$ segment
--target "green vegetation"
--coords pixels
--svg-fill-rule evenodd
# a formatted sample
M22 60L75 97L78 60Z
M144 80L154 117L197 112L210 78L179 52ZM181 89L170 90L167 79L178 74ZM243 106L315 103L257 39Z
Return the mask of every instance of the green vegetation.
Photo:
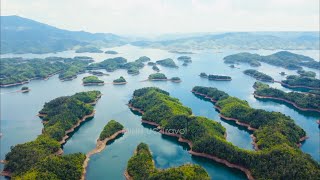
M127 169L128 174L135 180L145 179L148 180L165 179L169 180L190 179L194 179L209 180L210 178L206 171L202 167L198 165L188 164L177 167L174 167L162 170L155 167L152 158L148 145L141 142L137 147L136 151L133 157L129 158Z
M272 82L275 80L270 76L266 74L253 69L247 69L249 70L245 70L244 73L245 74L255 78L256 79L261 81Z
M157 64L153 62L151 62L146 63L150 66L155 66Z
M104 81L99 79L98 77L94 76L86 76L88 77L84 77L82 80L84 85L89 84L103 84L104 82Z
M287 74L284 72L279 73L280 75L285 76Z
M72 96L59 97L45 104L43 108L39 113L44 115L43 119L45 122L43 132L36 140L22 144L19 144L11 148L11 152L7 153L5 160L9 163L5 164L4 170L12 173L12 178L16 179L80 179L83 168L82 167L83 162L85 159L85 155L81 153L72 154L64 156L59 156L55 155L59 150L61 145L59 141L66 135L65 131L75 125L79 119L93 112L93 107L87 103L93 102L102 94L98 91L91 91L78 93Z
M155 65L153 65L152 69L155 71L159 72L161 70Z
M261 61L262 62L270 64L276 66L283 67L287 69L296 70L302 69L301 65L302 66L303 66L320 70L320 63L309 57L293 53L286 51L281 51L279 52L265 56L261 56L257 54L245 53L240 53L232 55L226 56L224 59L225 63L231 63L233 64L239 62L243 62L251 64L252 66L259 65Z
M111 136L115 133L119 131L124 129L123 125L118 122L114 120L112 120L108 122L106 126L105 126L100 134L99 139L100 140L102 141L103 140L106 138L110 137Z
M200 73L200 77L207 78L208 78L208 75L206 73L202 72Z
M146 62L148 59L148 57L144 56L143 56L138 59L132 62L127 62L127 59L126 59L122 57L110 58L98 63L91 64L86 68L91 70L94 69L104 69L108 71L108 72L112 72L119 69L126 69L128 74L139 74L139 69L143 68L144 67L144 63L142 62Z
M178 67L173 60L174 59L168 58L165 59L156 61L156 63L162 66L167 67L177 68Z
M230 76L218 75L208 75L208 79L211 80L223 80L230 81L231 79L231 77Z
M320 90L311 90L307 93L315 94L316 95L320 95Z
M126 82L125 78L121 76L120 78L114 80L113 83L126 83Z
M90 71L92 70L89 71L87 72L93 75L100 76L107 75L109 74L106 74L100 71Z
M103 51L95 47L87 46L83 47L81 47L74 52L78 53L103 53Z
M319 88L320 88L320 80L315 78L310 77L298 76L294 75L290 75L286 77L286 80L283 80L280 82L285 83L281 85L288 87L286 86L289 85L288 88L290 88L290 86L303 87L310 89Z
M287 93L278 89L272 88L270 87L266 84L259 82L255 82L254 87L256 90L254 93L259 96L266 96L271 97L284 99L291 102L295 103L298 107L305 108L313 109L317 109L320 111L319 107L320 103L320 97L319 95L305 94L306 93L291 92Z
M260 56L258 54L244 53L240 53L236 54L227 56L224 58L224 62L228 64L245 63L247 63L254 67L256 67L261 66L261 65L258 60L260 59Z
M151 60L149 57L145 56L143 56L139 57L136 61L137 62L143 62L141 63L147 62Z
M29 88L25 86L24 85L21 89L22 91L26 91L30 89Z
M297 73L301 76L306 77L310 77L315 78L316 77L316 73L312 71L298 70Z
M1 60L0 69L1 69L0 76L0 86L8 86L13 85L17 83L27 82L33 79L45 79L55 74L59 74L59 78L63 79L77 76L77 74L84 72L85 68L89 63L93 61L92 58L88 57L61 58L61 57L50 57L43 59L33 59L11 58L4 58L0 59Z
M163 79L164 80L168 78L164 75L166 74L160 73L153 73L155 74L150 74L148 78L150 80L157 80L160 79L158 80Z
M94 63L89 65L89 66L86 68L91 70L96 69L104 69L108 71L108 72L112 72L116 70L121 68L123 65L127 63L127 59L126 59L122 57L117 57L113 58L110 58L98 63Z
M103 53L107 54L111 54L114 55L119 53L116 51L110 50L108 50Z
M192 62L191 57L187 56L181 56L177 58L179 61L183 61L185 63L191 63Z
M172 77L171 80L174 81L180 81L182 80L178 77Z
M247 102L228 95L224 92L211 87L203 87L195 86L192 91L204 94L209 97L217 100L216 106L217 106L221 109L220 113L224 116L237 119L253 127L258 129L254 131L254 134L259 151L250 151L238 148L225 140L216 136L210 137L206 137L193 141L193 146L192 150L197 152L210 154L226 160L233 163L249 169L256 180L257 179L312 179L320 174L319 164L312 159L310 155L305 154L297 147L296 143L298 143L300 138L306 135L304 130L297 126L291 118L278 112L269 112L264 110L251 108Z

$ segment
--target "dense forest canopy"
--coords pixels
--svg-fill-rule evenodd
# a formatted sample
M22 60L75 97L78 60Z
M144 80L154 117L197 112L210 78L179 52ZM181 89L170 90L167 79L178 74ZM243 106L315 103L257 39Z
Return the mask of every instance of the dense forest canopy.
M104 83L104 81L99 79L98 77L94 76L87 76L82 79L84 85L85 84L92 84L90 83L99 84Z
M287 93L281 90L269 87L269 85L259 82L255 82L254 87L256 89L254 93L257 95L270 97L279 98L292 102L298 106L298 107L312 109L316 109L320 111L320 95L316 95L303 93L295 92L289 92Z
M126 81L124 77L122 75L120 78L113 80L113 83L125 83Z
M160 73L153 73L155 74L150 74L148 78L150 80L162 79L166 79L168 78L164 75L166 74Z
M0 75L0 85L5 85L24 82L27 82L32 79L44 79L49 77L55 74L59 74L59 79L66 79L70 78L75 77L80 73L84 72L87 65L91 62L93 62L92 58L83 56L77 56L73 58L50 57L43 59L34 59L12 58L0 58L1 62L0 66L1 70Z
M261 81L272 82L275 80L270 76L266 74L253 69L247 69L249 70L245 70L244 73L245 74L255 78L256 79Z
M79 48L74 52L79 53L103 53L103 51L98 48L91 46L84 46Z
M102 141L103 140L110 137L111 136L115 133L119 131L124 129L123 125L118 122L114 120L110 120L105 126L100 134L99 139L100 140Z
M182 105L179 100L169 96L169 93L157 88L149 87L151 88L142 88L134 91L133 98L128 102L133 106L144 111L142 119L158 123L164 131L171 129L179 130L186 129L185 133L179 134L184 138L191 140L194 143L192 149L197 152L202 152L222 158L228 161L250 169L254 177L258 179L273 179L284 178L295 179L306 178L312 179L312 177L319 175L319 164L313 160L310 156L305 154L297 147L296 143L299 142L299 138L305 136L305 132L299 127L294 122L291 118L280 113L261 110L251 108L248 103L237 98L231 97L222 91L212 88L207 88L213 97L217 97L220 99L218 102L224 112L224 115L238 115L234 118L244 118L247 123L251 123L260 129L255 131L258 145L261 150L256 152L240 149L224 139L225 129L218 123L203 117L193 116L191 110ZM193 90L201 90L202 93L206 93L206 87L198 87ZM237 109L232 112L228 110L230 106ZM263 120L261 122L255 119ZM234 112L236 114L229 114Z
M241 62L245 63L249 63L252 66L261 66L260 62L262 62L276 66L283 67L287 69L296 70L302 69L301 65L302 66L320 70L320 62L313 59L307 56L302 55L293 53L286 51L280 51L271 55L263 56L257 54L245 53L240 53L227 56L224 59L225 63L229 63L233 64Z
M178 67L173 60L174 59L168 58L165 59L156 61L156 63L162 66L167 67L177 68Z
M76 93L75 95L62 97L57 98L45 104L43 108L39 113L44 115L44 127L43 132L36 140L29 142L17 145L11 148L11 151L7 154L5 159L8 163L5 164L4 170L12 173L12 177L15 179L72 179L76 180L80 179L83 168L82 167L83 162L85 159L85 155L81 153L70 154L65 156L57 156L56 154L59 150L61 145L59 141L66 135L65 131L77 123L79 119L93 112L93 107L86 103L92 103L102 94L98 91L89 91L87 92Z
M288 87L293 86L291 87L298 86L296 87L302 86L306 88L313 89L319 89L320 87L320 80L315 78L303 76L290 75L286 77L286 80L282 80L282 85L286 86L289 85Z
M162 179L171 180L194 179L209 180L210 178L208 174L205 169L198 165L191 164L187 164L176 167L172 167L167 169L157 169L153 162L151 153L147 144L141 142L137 147L134 155L129 159L127 169L128 174L132 177L133 180L142 180L140 179L151 180Z
M103 53L107 54L111 54L114 55L119 53L116 51L110 50L108 50Z

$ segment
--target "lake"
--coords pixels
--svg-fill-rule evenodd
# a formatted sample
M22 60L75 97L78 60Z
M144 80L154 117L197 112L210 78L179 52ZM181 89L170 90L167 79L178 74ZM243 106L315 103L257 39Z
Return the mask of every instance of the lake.
M110 179L124 179L123 173L127 165L128 160L132 155L137 145L141 142L147 143L150 147L157 168L166 168L187 163L195 163L204 167L213 179L247 179L242 172L202 158L193 157L187 152L189 147L173 138L164 136L154 131L152 127L141 124L141 116L130 111L127 105L132 96L134 90L143 87L156 86L169 92L172 96L177 98L186 106L192 108L193 114L207 117L222 124L227 130L227 140L242 148L253 150L250 136L251 132L233 123L224 121L220 119L211 102L200 99L190 92L193 87L197 85L215 87L241 99L247 100L252 107L264 109L270 111L278 111L290 116L294 119L296 123L304 129L309 137L303 144L301 148L304 152L309 153L315 160L320 161L319 152L319 130L316 120L320 118L320 114L302 112L295 109L292 106L271 101L263 101L255 99L252 94L254 90L252 86L256 80L242 73L246 69L253 68L245 64L236 65L240 68L230 68L228 64L223 64L223 57L235 53L244 51L236 50L224 50L220 53L213 50L194 51L197 53L190 55L193 62L187 66L182 66L182 62L176 60L180 55L157 49L148 49L127 45L108 49L118 51L119 55L110 55L102 53L83 53L79 54L69 51L51 54L22 54L18 55L6 54L1 57L11 57L15 56L28 58L37 57L41 58L51 56L71 57L78 56L91 56L98 62L110 57L122 56L132 62L142 56L148 56L153 61L166 58L173 58L180 67L177 69L158 66L165 75L169 78L176 76L181 77L182 83L164 82L139 82L148 78L148 74L154 73L151 66L146 66L140 70L140 74L135 76L128 75L126 70L118 70L100 78L106 82L110 82L123 75L129 84L123 85L106 84L102 86L81 86L82 78L89 74L82 74L72 81L61 82L56 75L47 80L35 80L26 85L32 90L28 93L9 93L19 90L21 86L5 88L1 88L1 131L3 135L1 139L1 159L5 159L5 154L10 151L11 146L33 140L40 134L43 126L40 119L36 116L46 102L58 97L73 94L77 92L92 90L100 90L103 95L95 107L96 113L93 119L81 125L63 147L65 154L80 152L87 153L95 147L96 140L105 125L112 119L121 123L129 132L108 145L106 149L100 153L92 156L87 171L87 179L101 179L106 177ZM289 74L296 74L296 72L262 63L260 67L254 68L272 76L276 81L285 78L278 73L283 71ZM209 74L221 74L231 76L233 80L224 82L209 81L198 76L202 72ZM307 55L319 60L319 51L307 50L309 51L291 51L297 53ZM270 54L277 51L257 50L248 52L263 54ZM291 91L278 84L270 85L286 91Z

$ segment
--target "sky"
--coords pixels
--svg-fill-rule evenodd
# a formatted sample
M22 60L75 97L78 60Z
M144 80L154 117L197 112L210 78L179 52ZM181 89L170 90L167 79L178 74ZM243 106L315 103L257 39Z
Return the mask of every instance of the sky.
M82 30L92 32L98 32L122 34L154 34L177 33L210 32L235 31L319 31L319 0L1 0L1 15L16 15L35 20L64 29L73 30Z

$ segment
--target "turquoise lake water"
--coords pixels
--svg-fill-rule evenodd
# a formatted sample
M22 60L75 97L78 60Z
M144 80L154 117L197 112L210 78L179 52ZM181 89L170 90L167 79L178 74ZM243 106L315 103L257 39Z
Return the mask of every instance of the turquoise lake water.
M5 55L1 57L19 56L27 58L53 56L72 57L80 55L92 56L96 62L101 61L107 58L121 56L133 61L141 56L149 56L153 61L166 58L173 58L180 67L177 69L158 66L168 78L177 76L182 79L182 83L162 82L139 82L148 78L148 74L155 73L149 65L140 70L140 74L135 76L128 75L126 70L118 70L100 78L106 82L110 82L123 75L129 83L125 85L117 85L107 84L103 86L91 87L81 85L81 79L88 74L82 74L72 81L61 82L57 75L47 80L39 80L31 81L27 86L32 90L28 93L9 93L19 90L21 86L6 88L1 88L1 134L1 159L5 159L5 154L10 151L10 146L33 140L41 133L42 126L41 121L36 115L45 103L57 97L73 94L80 91L99 90L104 94L95 107L96 113L93 119L83 124L72 136L63 147L65 154L77 152L87 153L95 147L96 140L105 124L113 118L123 124L129 132L108 145L106 149L100 153L92 156L88 166L87 179L124 179L123 173L126 167L128 159L133 155L133 151L140 142L144 142L149 145L158 168L166 168L187 163L195 163L204 167L213 179L247 179L241 171L229 168L213 161L202 158L193 157L187 152L188 148L185 144L178 143L175 138L164 136L152 130L152 127L142 125L140 116L133 113L126 105L131 98L134 90L143 87L156 86L165 90L178 99L186 106L192 108L193 114L207 117L222 124L227 130L227 140L242 148L253 150L250 136L251 132L233 123L222 121L213 107L212 103L198 98L189 91L196 85L215 87L232 95L248 101L252 107L264 109L270 111L278 111L290 116L294 119L296 123L304 129L309 137L303 144L301 148L305 153L309 153L315 160L320 161L319 152L319 130L316 120L320 118L320 114L301 112L287 104L270 101L263 101L255 99L252 94L254 90L252 86L255 80L241 72L251 67L244 64L237 65L240 69L230 68L228 64L223 64L223 56L244 51L226 50L219 53L213 50L209 51L196 51L196 54L190 54L193 62L185 67L175 59L181 55L158 49L145 49L127 45L122 47L110 48L121 53L116 55L82 53L78 55L72 51L67 51L59 53L37 55L33 54L13 55ZM279 72L284 71L288 74L296 74L296 72L262 63L262 65L256 69L270 75L277 80L283 79ZM221 74L231 76L233 80L229 82L208 81L199 77L200 72L205 72L209 74ZM319 60L319 51L292 51L300 54L304 54ZM277 51L249 51L261 54L270 54ZM277 84L270 85L286 91L292 91Z

